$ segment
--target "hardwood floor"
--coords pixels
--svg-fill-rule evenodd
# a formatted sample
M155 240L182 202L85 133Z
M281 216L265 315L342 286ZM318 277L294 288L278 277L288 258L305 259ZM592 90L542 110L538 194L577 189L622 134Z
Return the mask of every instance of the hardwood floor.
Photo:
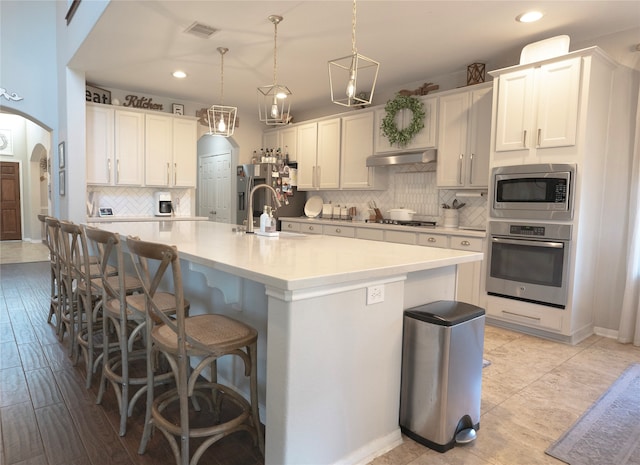
M118 436L119 418L116 399L112 387L107 390L102 405L96 405L97 378L89 391L84 386L84 365L82 358L75 367L68 355L68 336L61 342L56 338L54 326L46 323L49 306L49 262L0 264L0 464L13 465L171 465L176 464L165 437L156 431L144 456L137 453L144 415L144 402L137 406L128 422L128 430L125 437ZM254 465L264 463L259 450L253 446L250 436L241 432L223 439L209 448L199 463L203 465Z

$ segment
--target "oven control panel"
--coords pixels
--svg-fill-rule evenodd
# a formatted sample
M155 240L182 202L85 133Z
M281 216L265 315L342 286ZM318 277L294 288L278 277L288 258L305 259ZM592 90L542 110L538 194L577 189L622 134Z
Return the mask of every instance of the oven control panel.
M510 234L512 235L529 236L544 237L546 228L543 226L519 225L510 225Z

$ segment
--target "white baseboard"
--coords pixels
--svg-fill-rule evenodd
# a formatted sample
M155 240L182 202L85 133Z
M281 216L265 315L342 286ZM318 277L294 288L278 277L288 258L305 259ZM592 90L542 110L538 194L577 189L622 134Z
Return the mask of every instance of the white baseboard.
M594 332L596 335L614 339L618 339L618 330L614 330L605 328L598 327L594 327Z

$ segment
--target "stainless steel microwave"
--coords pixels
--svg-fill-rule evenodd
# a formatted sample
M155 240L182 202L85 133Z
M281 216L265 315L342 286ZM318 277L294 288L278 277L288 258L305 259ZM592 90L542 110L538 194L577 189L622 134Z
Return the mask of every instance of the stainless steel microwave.
M547 220L571 220L573 216L573 201L576 178L576 164L530 164L525 165L497 167L492 170L492 194L490 212L492 217L496 218L517 219Z

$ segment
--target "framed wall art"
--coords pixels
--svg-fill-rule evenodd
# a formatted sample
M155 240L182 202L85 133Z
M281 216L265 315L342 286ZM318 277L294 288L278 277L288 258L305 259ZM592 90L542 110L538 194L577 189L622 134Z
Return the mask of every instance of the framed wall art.
M65 171L60 171L59 174L59 195L61 196L65 196L66 192L66 178Z
M59 143L58 148L58 150L59 168L62 169L66 167L66 158L65 147L65 143L64 141Z

